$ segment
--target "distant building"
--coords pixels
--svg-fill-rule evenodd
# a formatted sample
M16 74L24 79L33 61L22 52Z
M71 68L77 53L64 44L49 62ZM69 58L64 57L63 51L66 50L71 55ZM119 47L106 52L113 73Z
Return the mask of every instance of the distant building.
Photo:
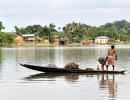
M28 41L32 42L36 40L36 35L34 34L26 34L22 35L22 36L24 40L24 41Z
M69 43L68 39L64 38L60 38L59 41L59 45L68 45Z
M91 40L82 40L80 43L83 45L89 45L93 43L93 41Z
M99 36L101 37L96 37L95 39L95 43L100 44L104 44L108 43L109 38L105 36Z

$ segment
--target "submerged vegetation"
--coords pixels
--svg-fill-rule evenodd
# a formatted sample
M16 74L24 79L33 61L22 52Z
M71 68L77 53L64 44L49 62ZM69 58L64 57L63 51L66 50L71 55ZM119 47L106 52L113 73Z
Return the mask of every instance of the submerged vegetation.
M109 42L112 43L112 42L123 41L125 43L129 43L130 41L130 23L125 20L120 20L122 21L115 21L111 23L110 22L105 24L98 27L89 25L82 23L78 23L74 22L66 24L66 25L61 28L62 27L58 27L56 30L56 25L55 25L51 23L51 24L47 26L48 25L43 26L39 25L30 25L26 27L20 27L16 26L14 27L16 32L16 34L20 35L27 34L35 34L41 38L44 39L48 39L50 41L56 38L65 38L69 40L71 44L72 43L78 43L82 40L94 40L96 37L101 36L106 36L110 38ZM1 31L4 27L1 21L0 24L0 41L1 45L8 44L13 42L13 35L9 34L10 33L5 33Z

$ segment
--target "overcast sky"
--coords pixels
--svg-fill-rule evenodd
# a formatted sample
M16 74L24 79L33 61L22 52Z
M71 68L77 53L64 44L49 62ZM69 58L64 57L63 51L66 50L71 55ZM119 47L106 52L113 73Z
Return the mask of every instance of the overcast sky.
M25 27L29 25L38 24L43 25L47 25L50 23L54 23L57 27L61 27L73 21L78 22L84 23L86 24L98 26L106 23L107 22L112 22L116 20L120 20L124 19L128 21L130 21L130 0L0 0L0 21L2 21L5 27L5 30L3 31L14 31L14 26L23 27Z

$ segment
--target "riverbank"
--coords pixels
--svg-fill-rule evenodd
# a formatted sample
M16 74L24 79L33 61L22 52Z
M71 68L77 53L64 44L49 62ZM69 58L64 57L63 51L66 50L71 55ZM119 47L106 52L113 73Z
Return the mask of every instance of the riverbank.
M24 42L26 43L18 44L14 43L10 45L0 46L1 47L10 47L8 48L15 47L57 47L61 46L68 47L88 47L99 46L112 45L112 44L122 47L122 46L126 46L126 49L128 45L129 47L130 43L117 43L103 44L98 44L92 43L87 45L83 45L80 43L76 43L64 45L54 44L50 44L46 43L48 44L43 43L29 42Z

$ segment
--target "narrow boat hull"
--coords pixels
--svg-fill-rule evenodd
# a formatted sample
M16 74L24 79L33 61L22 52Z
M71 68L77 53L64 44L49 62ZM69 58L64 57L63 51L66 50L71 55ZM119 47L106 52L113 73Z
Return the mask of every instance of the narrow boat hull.
M53 68L40 66L27 64L20 64L20 65L30 69L43 72L54 73L85 73L98 74L103 74L101 73L106 74L124 74L125 71L107 71L93 70L77 69L73 69L59 68L55 67L57 68Z

